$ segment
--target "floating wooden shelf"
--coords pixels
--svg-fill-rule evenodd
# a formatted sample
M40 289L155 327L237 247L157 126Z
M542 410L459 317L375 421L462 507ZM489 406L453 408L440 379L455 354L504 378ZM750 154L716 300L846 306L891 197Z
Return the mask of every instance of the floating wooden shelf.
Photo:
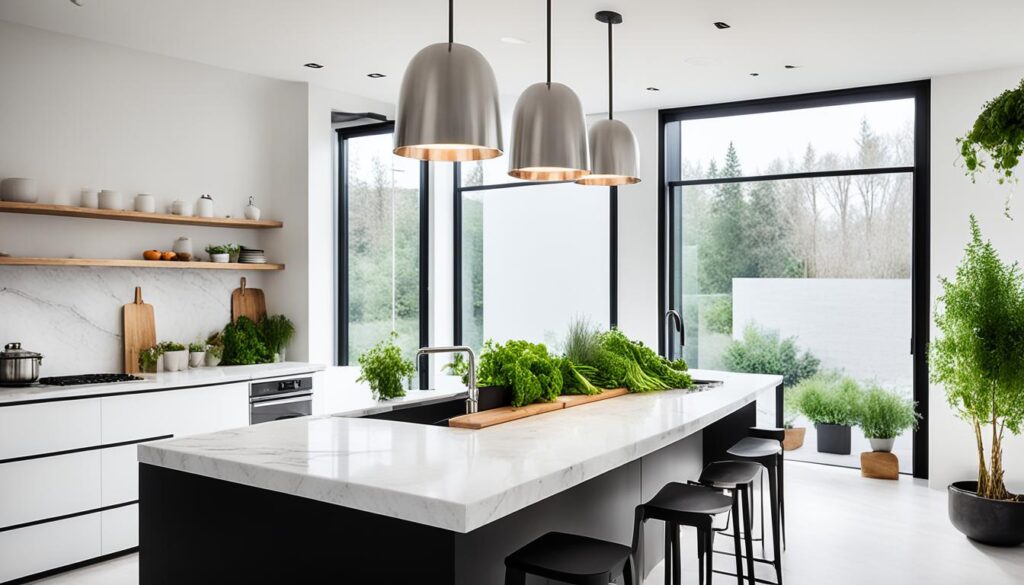
M0 201L0 212L85 218L168 224L231 228L265 229L283 227L282 221L264 220L252 220L241 218L201 217L183 216L161 213L147 213L134 211L99 209L62 205Z
M22 257L0 257L0 266L47 266L62 267L66 266L89 267L117 267L154 269L213 270L275 271L284 270L285 265L269 263L264 264L221 263L195 261L191 262L108 259L52 258Z

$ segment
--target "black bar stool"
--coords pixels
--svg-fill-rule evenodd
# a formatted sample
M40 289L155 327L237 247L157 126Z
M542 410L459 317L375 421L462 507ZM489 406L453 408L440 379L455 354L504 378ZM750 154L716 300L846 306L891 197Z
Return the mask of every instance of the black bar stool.
M743 557L740 553L740 518L743 522L743 530L746 552L746 574L749 585L754 585L755 579L752 533L752 509L751 496L754 480L760 475L762 468L760 464L750 461L722 461L709 464L703 471L699 479L700 483L715 489L731 491L732 500L732 532L735 548L736 573L732 575L737 577L738 585L743 585L744 570L743 565ZM707 552L709 557L715 553L713 549ZM741 502L743 510L741 516L740 509Z
M698 550L713 551L714 533L713 516L734 510L735 500L708 487L676 483L666 484L649 502L636 508L636 519L634 525L634 548L638 557L642 552L642 540L643 524L649 519L665 521L665 585L681 585L681 555L679 533L679 526L690 526L696 528L698 535ZM711 583L714 570L712 554L708 554L700 572L700 583ZM737 556L742 555L738 537L735 542Z
M625 585L633 585L633 551L630 547L584 536L555 532L549 532L514 552L505 559L506 572L505 585L525 585L526 575L530 574L576 585L606 585L622 575Z
M782 440L785 431L781 429L767 429L751 428L749 436L742 439L727 450L729 455L738 459L757 463L763 466L769 482L769 501L773 540L773 559L768 562L774 566L778 585L782 585L782 543L785 537L783 518L783 455ZM762 536L764 532L763 519L762 521Z

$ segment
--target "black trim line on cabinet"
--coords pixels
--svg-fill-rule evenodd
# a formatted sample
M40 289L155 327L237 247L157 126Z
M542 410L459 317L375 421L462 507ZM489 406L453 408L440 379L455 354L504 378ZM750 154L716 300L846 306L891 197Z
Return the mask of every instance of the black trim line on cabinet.
M0 460L0 465L4 464L65 455L96 450L112 448L166 439L173 438L172 434L157 436L113 443L108 443L85 447L44 453L21 456Z
M138 504L138 499L126 502L120 503L62 515L8 526L4 527L0 527L0 533L21 529L29 527L78 517Z
M137 546L70 564L29 575L5 582L1 585L24 585L45 578L92 565L107 561L138 552L140 548Z

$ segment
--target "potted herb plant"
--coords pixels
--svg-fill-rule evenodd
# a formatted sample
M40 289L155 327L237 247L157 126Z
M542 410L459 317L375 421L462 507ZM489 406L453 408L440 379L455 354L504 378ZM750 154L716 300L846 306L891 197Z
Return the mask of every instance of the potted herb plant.
M373 396L378 400L388 400L405 395L405 386L410 386L416 369L413 363L402 356L401 349L396 345L397 333L393 331L388 337L382 340L370 350L359 356L358 361L361 368L361 372L357 382L368 382Z
M188 351L184 345L176 342L164 341L159 346L162 352L164 371L171 372L187 370L188 366Z
M155 373L160 371L159 365L163 352L159 345L144 349L139 352L139 368L142 373Z
M195 368L204 366L205 358L206 344L201 342L194 342L189 344L189 367Z
M851 427L858 422L862 400L862 389L854 379L834 374L819 374L803 381L797 386L793 401L793 407L815 425L817 436L817 452L848 455L851 451Z
M223 245L209 245L204 249L210 257L211 262L220 263L228 263L230 259L228 248Z
M939 298L934 320L940 335L931 345L929 359L932 381L944 385L947 401L957 415L972 426L978 455L978 475L975 481L957 481L948 486L950 520L957 529L973 540L988 544L1014 546L1024 542L1024 497L1010 493L1004 482L1003 440L1007 432L1018 436L1024 423L1024 278L1017 264L1003 263L990 241L983 241L977 220L970 216L971 240L953 279L939 278L943 291Z
M269 363L273 360L273 352L265 345L259 326L248 317L242 316L235 321L226 325L222 333L223 342L222 365L245 365Z
M294 336L295 332L295 325L284 315L273 315L266 317L260 321L260 326L263 339L268 349L274 353L274 362L285 361L285 356L286 346Z
M223 353L223 340L220 331L215 331L207 338L206 343L205 365L209 367L214 367L220 364Z
M917 427L920 416L915 409L915 403L899 394L876 385L872 385L864 392L859 419L857 423L870 443L873 451L888 453L892 451L896 437L908 430Z
M237 263L239 258L240 252L240 246L233 244L228 244L224 246L226 251L228 254L230 263Z
M977 118L969 132L957 139L967 173L974 180L978 172L985 167L985 157L991 160L993 170L998 173L997 181L1002 184L1008 181L1015 182L1014 169L1019 163L1024 147L1024 79L1018 86L1007 90L985 104L982 112Z

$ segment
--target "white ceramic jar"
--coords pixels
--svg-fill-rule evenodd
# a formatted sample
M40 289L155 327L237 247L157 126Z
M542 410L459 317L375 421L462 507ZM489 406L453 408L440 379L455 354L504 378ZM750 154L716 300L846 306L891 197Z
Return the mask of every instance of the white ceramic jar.
M176 215L189 217L193 215L192 210L192 205L186 201L180 200L175 200L172 205L172 213Z
M261 210L255 206L254 197L249 197L249 203L244 210L245 218L252 220L259 220L261 216Z
M123 210L123 201L121 193L119 191L109 190L101 190L98 196L99 209L114 210Z
M81 188L81 197L80 206L84 208L98 208L98 195L96 191L90 188Z
M135 211L146 213L154 213L156 209L156 205L155 196L148 194L140 193L135 197L134 204Z
M178 255L185 254L191 255L193 250L191 239L183 236L177 239L171 249Z
M38 202L38 197L37 186L35 180L30 178L8 178L0 181L0 199L11 202L34 203Z
M197 217L210 218L214 216L214 206L213 199L207 194L203 194L197 201L195 209Z

